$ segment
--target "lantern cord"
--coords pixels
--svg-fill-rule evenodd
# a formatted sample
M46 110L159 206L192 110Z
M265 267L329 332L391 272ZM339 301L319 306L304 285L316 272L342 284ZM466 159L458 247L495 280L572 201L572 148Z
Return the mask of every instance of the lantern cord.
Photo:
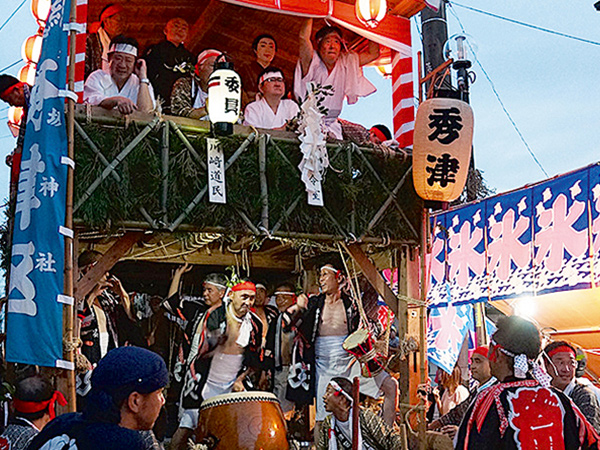
M23 6L27 1L28 0L23 0L21 3L13 12L5 21L0 27L0 32L5 26L14 16Z
M548 173L544 168L525 139L523 135L505 106L491 78L479 60L474 51L473 53L477 64L488 81L492 90L500 105L503 111L526 148L528 152L546 177L550 177ZM466 34L465 29L460 19L453 8L448 8L460 25L462 32Z
M1 69L0 68L0 72L3 72L13 67L18 64L23 60L21 59L20 59Z

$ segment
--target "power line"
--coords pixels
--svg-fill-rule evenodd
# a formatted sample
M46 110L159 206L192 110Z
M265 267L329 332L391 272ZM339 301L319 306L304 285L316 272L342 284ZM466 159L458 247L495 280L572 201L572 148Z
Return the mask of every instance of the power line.
M448 4L452 6L456 6L476 12L485 15L509 22L540 31L578 41L598 46L600 46L600 42L587 39L564 33L553 30L539 26L520 21L502 16L475 8L454 2Z
M3 72L13 67L18 64L23 60L20 59L7 66L4 68L0 69L0 72Z
M5 26L14 16L27 1L28 0L23 0L22 2L13 12L5 21L0 27L0 32Z
M505 114L529 153L535 162L548 179L549 175L540 162L529 145L507 109L504 104L491 78L475 54L474 54L476 62L490 84L492 90ZM450 11L458 22L463 33L466 33L465 29L460 19L453 9L449 8Z

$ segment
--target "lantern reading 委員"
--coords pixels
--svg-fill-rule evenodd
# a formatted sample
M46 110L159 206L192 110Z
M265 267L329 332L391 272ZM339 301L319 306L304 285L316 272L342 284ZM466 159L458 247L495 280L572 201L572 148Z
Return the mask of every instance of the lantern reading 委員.
M233 133L233 124L238 121L241 109L241 77L233 70L233 63L229 62L217 62L215 71L210 76L208 83L208 100L207 105L209 118L214 127L215 133L225 135Z
M413 179L416 192L421 198L432 201L449 202L458 198L462 192L466 182L471 157L473 134L473 113L471 107L465 102L459 100L447 98L434 98L425 101L418 108L415 122L413 152Z

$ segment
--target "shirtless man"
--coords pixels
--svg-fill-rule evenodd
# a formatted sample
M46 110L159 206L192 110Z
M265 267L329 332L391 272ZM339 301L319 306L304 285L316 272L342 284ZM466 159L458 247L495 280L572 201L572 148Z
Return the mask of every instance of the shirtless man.
M251 310L255 300L256 288L252 282L242 282L232 287L230 296L218 307L207 311L200 324L203 330L197 345L197 354L186 370L182 394L182 406L188 415L186 422L183 417L179 429L170 446L175 450L186 448L187 439L180 437L185 433L179 431L184 427L188 432L196 428L198 417L198 409L203 400L219 395L231 392L245 391L244 379L249 372L259 368L262 339L262 322Z

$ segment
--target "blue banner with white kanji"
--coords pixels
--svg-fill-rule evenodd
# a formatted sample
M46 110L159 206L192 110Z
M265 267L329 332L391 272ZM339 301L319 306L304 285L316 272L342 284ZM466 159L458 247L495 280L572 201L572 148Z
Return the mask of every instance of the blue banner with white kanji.
M63 227L65 218L66 187L68 158L64 108L66 88L68 31L63 26L69 22L70 0L53 0L51 9L43 35L43 45L40 60L37 66L35 83L31 91L30 104L27 116L25 140L22 155L14 221L8 303L6 361L53 367L66 367L62 364L63 350L62 342L63 328L62 314L63 308L64 237L62 233L69 233Z

